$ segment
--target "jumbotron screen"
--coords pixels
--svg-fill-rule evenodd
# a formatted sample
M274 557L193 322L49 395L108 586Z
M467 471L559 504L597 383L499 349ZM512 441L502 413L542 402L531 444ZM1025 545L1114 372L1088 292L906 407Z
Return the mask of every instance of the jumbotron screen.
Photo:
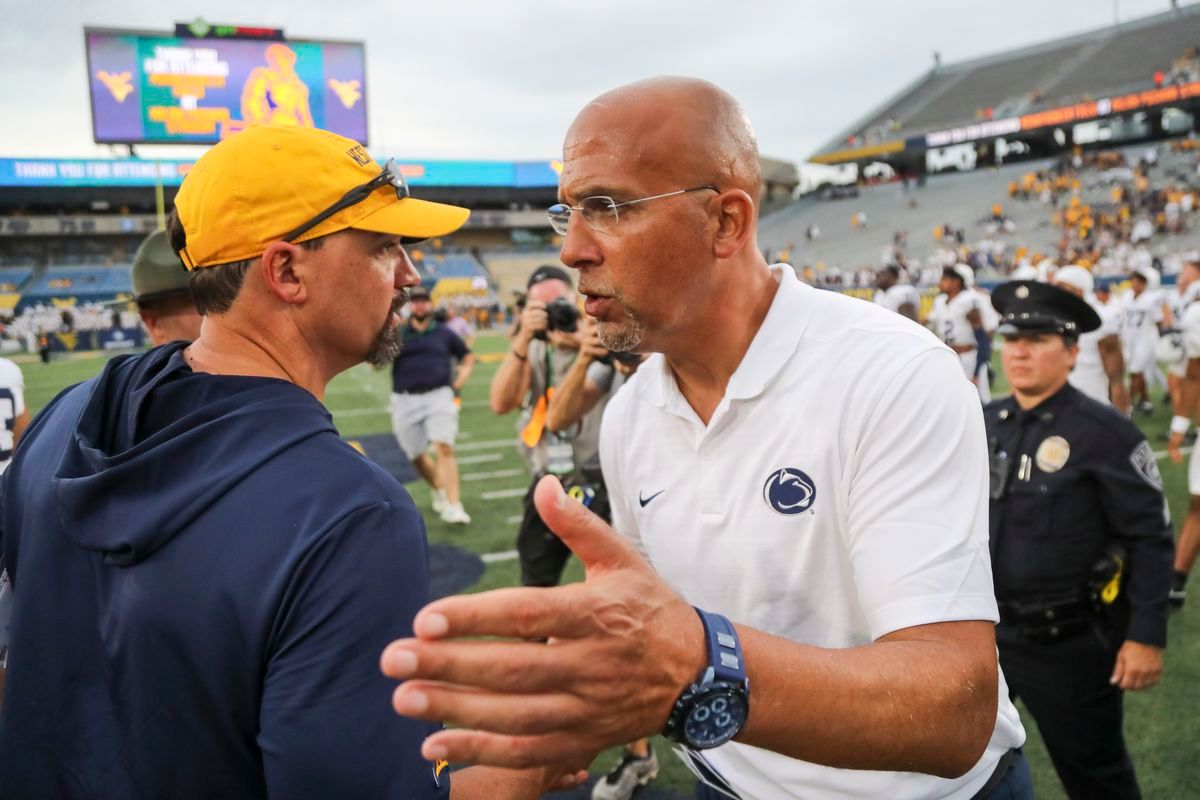
M282 124L324 128L368 145L364 46L359 42L277 41L250 39L192 39L143 32L85 29L94 138L97 143L213 143L251 124Z

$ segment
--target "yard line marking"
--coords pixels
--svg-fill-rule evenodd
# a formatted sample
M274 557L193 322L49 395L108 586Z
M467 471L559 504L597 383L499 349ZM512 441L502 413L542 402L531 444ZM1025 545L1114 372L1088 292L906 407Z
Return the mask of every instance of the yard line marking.
M1165 450L1160 451L1154 451L1153 454L1156 459L1160 460L1168 457L1169 453ZM1181 454L1186 455L1191 453L1194 448L1191 446L1184 446L1180 448Z
M492 449L515 446L517 443L517 439L506 439L502 440L489 440L467 443L456 448L459 452L466 451Z
M523 497L528 491L528 487L520 487L518 488L485 492L479 496L484 500L493 500Z
M519 557L518 550L509 550L492 553L482 554L481 559L483 562L488 564L515 560Z
M465 456L457 458L458 465L467 465L498 461L504 458L503 454L497 453L489 454L485 453L480 454Z
M523 519L523 515L514 515L506 518L504 523L510 525L520 523Z
M377 408L357 408L359 409L342 410L333 412L335 416L341 417L344 416L348 417L353 416L364 416L377 414L387 416L387 409Z
M526 471L522 468L499 470L488 472L470 473L461 475L461 481L474 481L496 479L507 478L526 475Z

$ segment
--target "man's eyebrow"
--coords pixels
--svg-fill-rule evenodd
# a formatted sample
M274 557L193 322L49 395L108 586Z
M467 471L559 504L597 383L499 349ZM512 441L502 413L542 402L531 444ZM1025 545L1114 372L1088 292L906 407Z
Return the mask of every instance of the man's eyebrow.
M575 202L584 198L596 196L603 196L616 198L622 195L622 190L603 185L593 185L582 188L571 194L577 199ZM572 202L565 199L568 195L560 190L559 197L560 201L565 203Z

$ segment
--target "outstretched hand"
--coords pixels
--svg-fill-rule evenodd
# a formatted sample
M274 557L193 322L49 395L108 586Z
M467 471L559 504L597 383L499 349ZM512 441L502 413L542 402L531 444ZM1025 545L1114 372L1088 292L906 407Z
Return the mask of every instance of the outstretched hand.
M429 736L421 750L425 758L520 768L550 764L582 769L604 748L660 732L679 693L698 676L706 660L703 628L694 610L670 589L627 541L583 506L566 495L557 479L548 475L538 483L533 500L543 520L585 564L585 582L554 588L515 588L441 599L425 607L414 620L415 638L395 641L384 652L380 664L386 675L404 681L393 694L395 711L414 718L445 722L455 727Z

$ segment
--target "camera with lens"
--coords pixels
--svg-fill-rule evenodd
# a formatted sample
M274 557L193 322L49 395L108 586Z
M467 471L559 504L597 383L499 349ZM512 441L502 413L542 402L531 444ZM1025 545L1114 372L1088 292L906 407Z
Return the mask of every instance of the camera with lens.
M547 331L561 331L567 333L573 333L577 331L577 324L580 316L580 312L576 305L565 298L560 297L549 303L546 308L548 320L546 331L538 331L534 337L545 341Z

